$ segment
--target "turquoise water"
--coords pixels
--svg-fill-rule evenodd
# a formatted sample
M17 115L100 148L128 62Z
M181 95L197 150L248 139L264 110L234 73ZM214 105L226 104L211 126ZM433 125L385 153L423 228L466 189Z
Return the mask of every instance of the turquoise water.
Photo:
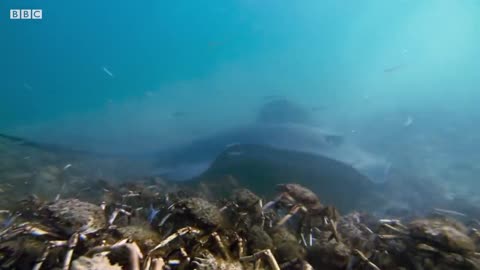
M479 72L480 2L472 0L428 0L368 1L334 0L321 1L245 0L223 1L145 1L141 2L4 0L0 4L0 34L2 38L0 54L0 128L2 132L35 140L108 151L129 148L133 151L160 149L251 122L267 96L283 96L311 110L318 125L346 134L359 143L396 162L430 166L420 162L427 157L435 164L447 162L436 159L441 153L450 159L473 158L472 148L478 134L475 124L479 117ZM43 20L29 21L8 20L8 11L12 8L43 8ZM410 155L406 158L398 153L399 141L409 145ZM419 160L411 159L422 149L423 157ZM411 128L404 129L407 120L412 119Z

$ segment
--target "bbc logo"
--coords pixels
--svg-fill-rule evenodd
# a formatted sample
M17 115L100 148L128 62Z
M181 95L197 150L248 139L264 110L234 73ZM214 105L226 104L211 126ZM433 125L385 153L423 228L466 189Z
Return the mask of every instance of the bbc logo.
M42 9L11 9L10 12L10 19L42 19L43 15Z

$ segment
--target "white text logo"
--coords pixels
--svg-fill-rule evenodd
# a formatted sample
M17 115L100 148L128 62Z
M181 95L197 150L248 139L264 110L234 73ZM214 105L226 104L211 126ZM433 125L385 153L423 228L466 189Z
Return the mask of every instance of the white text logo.
M42 11L41 9L11 9L10 12L10 19L42 19L43 16Z

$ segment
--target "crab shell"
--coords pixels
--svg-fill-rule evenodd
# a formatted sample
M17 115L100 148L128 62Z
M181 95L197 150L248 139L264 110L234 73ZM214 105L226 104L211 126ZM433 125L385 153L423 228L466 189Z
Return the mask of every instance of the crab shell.
M278 189L282 192L286 193L293 198L296 202L301 204L310 209L317 209L319 210L323 208L317 195L309 189L298 184L288 183L290 184L286 184L278 185Z
M223 222L223 218L218 208L213 204L201 198L192 197L194 198L189 198L179 201L176 205L174 212L181 215L184 215L189 218L193 219L196 223L200 223L200 225L207 227L215 227L220 226Z
M423 240L445 250L464 254L475 250L475 245L472 239L466 235L466 229L458 224L454 224L445 220L437 219L418 219L413 221L409 224L409 228L411 236L417 239Z
M68 235L78 232L84 234L88 234L93 233L105 227L106 225L106 220L104 212L100 206L86 202L81 201L77 199L62 199L47 205L45 209L47 212L53 226Z

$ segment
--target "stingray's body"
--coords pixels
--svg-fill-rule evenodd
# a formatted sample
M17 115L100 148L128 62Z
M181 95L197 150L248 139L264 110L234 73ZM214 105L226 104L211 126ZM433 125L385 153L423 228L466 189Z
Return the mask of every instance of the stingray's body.
M218 133L205 138L199 138L188 144L166 151L157 154L159 171L168 177L179 180L189 179L198 175L207 169L218 155L228 147L235 144L251 144L265 146L276 149L296 151L329 158L343 163L357 170L374 182L384 182L388 173L389 165L387 161L358 147L338 134L326 131L316 125L310 112L301 106L284 98L270 100L262 105L258 112L255 123ZM240 150L236 155L242 155Z
M202 192L209 192L210 196L230 194L236 188L247 188L259 194L273 197L278 191L275 186L281 183L295 182L312 189L321 199L323 203L332 204L343 211L349 211L353 209L359 209L368 210L375 209L382 200L378 192L383 185L374 183L365 176L349 165L324 156L289 150L281 150L267 146L239 144L229 147L219 155L208 169L200 175L192 179L191 183L197 186L197 190L202 189Z
M158 153L158 173L175 180L187 180L200 174L206 170L220 153L230 146L237 144L250 144L266 146L276 149L308 153L314 156L326 157L343 163L354 168L375 182L383 182L383 174L387 164L384 160L345 141L340 135L324 131L317 127L305 124L291 123L257 123L248 126L237 128L205 138L198 139L189 144ZM232 155L243 155L240 150Z

